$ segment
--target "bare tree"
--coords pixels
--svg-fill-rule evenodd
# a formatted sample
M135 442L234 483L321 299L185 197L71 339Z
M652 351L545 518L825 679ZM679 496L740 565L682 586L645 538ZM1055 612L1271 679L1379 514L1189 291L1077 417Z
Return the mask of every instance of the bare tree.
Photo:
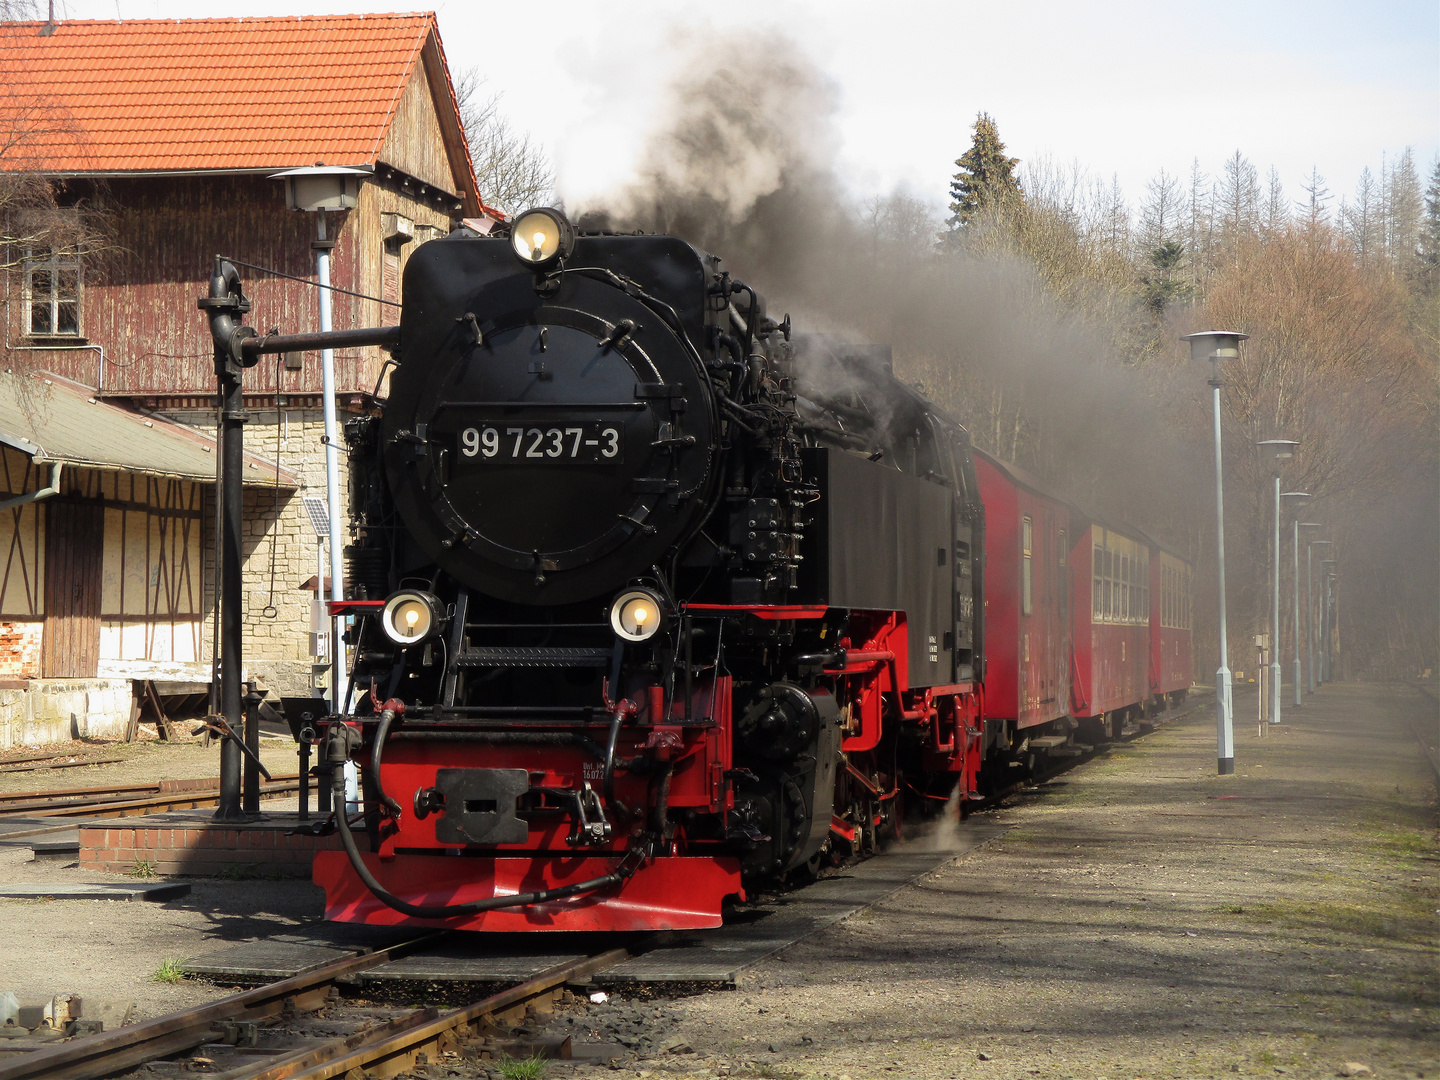
M1242 238L1257 233L1260 223L1260 192L1257 169L1238 149L1226 162L1216 193L1217 211L1222 237L1225 243L1232 246Z
M1262 229L1267 236L1274 236L1284 231L1290 223L1288 201L1285 195L1284 186L1277 170L1273 166L1268 170L1267 189L1263 214Z
M1342 203L1341 219L1357 260L1364 263L1380 255L1382 244L1382 189L1367 166L1362 171L1358 182L1353 203Z
M533 206L545 204L554 200L554 173L545 150L526 133L516 130L500 109L501 93L485 93L485 79L475 66L461 72L455 83L456 97L479 188L479 195L487 204L511 216Z
M78 327L83 260L103 253L106 232L101 189L95 182L68 183L53 177L47 161L58 145L70 152L84 144L84 133L63 108L33 89L0 59L0 276L7 277L7 295L28 297L18 324L24 335L73 334ZM0 0L5 15L30 13L23 0ZM7 353L6 364L23 366L29 354ZM87 270L92 279L99 266L92 261ZM46 304L35 301L41 291L50 298Z
M0 0L0 22L39 20L42 10L39 0Z
M1297 204L1302 225L1307 232L1314 232L1329 222L1329 210L1327 205L1332 197L1318 169L1312 166L1312 171L1302 187L1308 198L1303 202Z
M1411 149L1407 147L1389 174L1386 195L1386 211L1385 248L1392 266L1401 273L1413 273L1419 239L1422 205L1421 186Z

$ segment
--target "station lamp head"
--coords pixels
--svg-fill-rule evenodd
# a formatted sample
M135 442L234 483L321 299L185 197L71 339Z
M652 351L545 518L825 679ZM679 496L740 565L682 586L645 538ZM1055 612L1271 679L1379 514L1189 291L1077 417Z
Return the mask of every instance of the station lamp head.
M357 204L361 184L372 175L369 170L349 167L316 165L308 167L287 170L271 175L269 179L284 180L286 187L287 209L299 211L344 210L353 209Z
M515 218L511 226L511 243L516 256L526 265L537 270L545 270L567 258L573 250L575 239L574 229L562 213L552 208L541 207L527 210Z
M1299 445L1297 440L1278 439L1257 440L1256 445L1270 458L1277 467L1283 462L1293 458L1295 448Z
M1211 361L1216 362L1239 359L1239 342L1248 339L1249 335L1243 333L1228 331L1205 331L1183 336L1180 340L1189 341L1192 361Z

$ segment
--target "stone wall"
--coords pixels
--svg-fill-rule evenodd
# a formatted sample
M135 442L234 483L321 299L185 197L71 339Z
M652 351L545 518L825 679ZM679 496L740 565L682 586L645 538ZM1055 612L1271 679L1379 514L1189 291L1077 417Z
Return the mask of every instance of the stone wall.
M59 742L77 738L123 737L131 715L133 696L132 682L127 679L36 679L30 681L28 690L0 690L0 750Z
M313 593L299 586L316 574L316 537L300 498L305 495L325 496L325 476L322 410L273 407L251 409L244 430L245 451L274 462L278 447L280 467L299 476L301 487L293 491L255 484L245 487L242 536L245 672L285 696L308 694L311 666L309 634ZM213 517L207 513L204 563L207 611L213 612L213 591L215 580ZM214 433L214 413L209 411L169 413L171 418ZM340 453L340 475L344 544L349 542L346 454ZM213 619L207 616L203 632L204 659L212 657ZM347 413L340 413L341 430Z

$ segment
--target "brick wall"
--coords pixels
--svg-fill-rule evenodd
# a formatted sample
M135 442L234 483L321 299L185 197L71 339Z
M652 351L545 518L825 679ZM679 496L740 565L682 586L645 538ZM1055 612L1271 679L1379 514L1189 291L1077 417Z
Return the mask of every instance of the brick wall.
M309 636L312 593L298 587L316 573L316 536L301 502L301 495L325 496L324 430L322 410L280 407L251 408L243 436L246 451L274 463L278 448L280 467L299 476L301 487L294 491L253 484L244 489L242 535L243 579L242 590L245 666L247 673L281 694L308 694L310 673ZM212 612L215 580L213 518L207 513L203 555L207 611ZM214 411L170 413L170 418L214 434ZM340 471L343 543L349 543L347 457L340 453ZM213 621L207 616L203 630L204 659L211 658ZM348 413L340 413L341 429Z
M241 825L208 825L196 826L158 827L81 827L79 860L80 868L115 874L130 874L139 863L148 864L158 875L287 877L309 879L315 852L342 849L337 836L290 835L282 828Z
M38 621L0 621L0 679L35 678L40 675L40 651L43 632L43 623Z

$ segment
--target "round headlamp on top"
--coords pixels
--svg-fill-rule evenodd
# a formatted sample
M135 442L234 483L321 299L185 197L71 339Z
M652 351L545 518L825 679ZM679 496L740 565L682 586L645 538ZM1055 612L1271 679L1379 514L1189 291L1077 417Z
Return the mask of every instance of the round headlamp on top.
M514 252L521 261L534 269L545 269L568 257L573 250L575 241L574 229L560 211L543 207L527 210L515 218L511 226L511 241Z
M610 618L613 631L622 639L633 642L640 642L650 639L661 627L664 620L664 608L662 598L652 590L638 587L626 590L617 596L611 605Z
M435 595L417 590L402 590L388 598L381 612L381 626L386 636L393 642L403 647L422 643L439 633L445 618L445 606Z

